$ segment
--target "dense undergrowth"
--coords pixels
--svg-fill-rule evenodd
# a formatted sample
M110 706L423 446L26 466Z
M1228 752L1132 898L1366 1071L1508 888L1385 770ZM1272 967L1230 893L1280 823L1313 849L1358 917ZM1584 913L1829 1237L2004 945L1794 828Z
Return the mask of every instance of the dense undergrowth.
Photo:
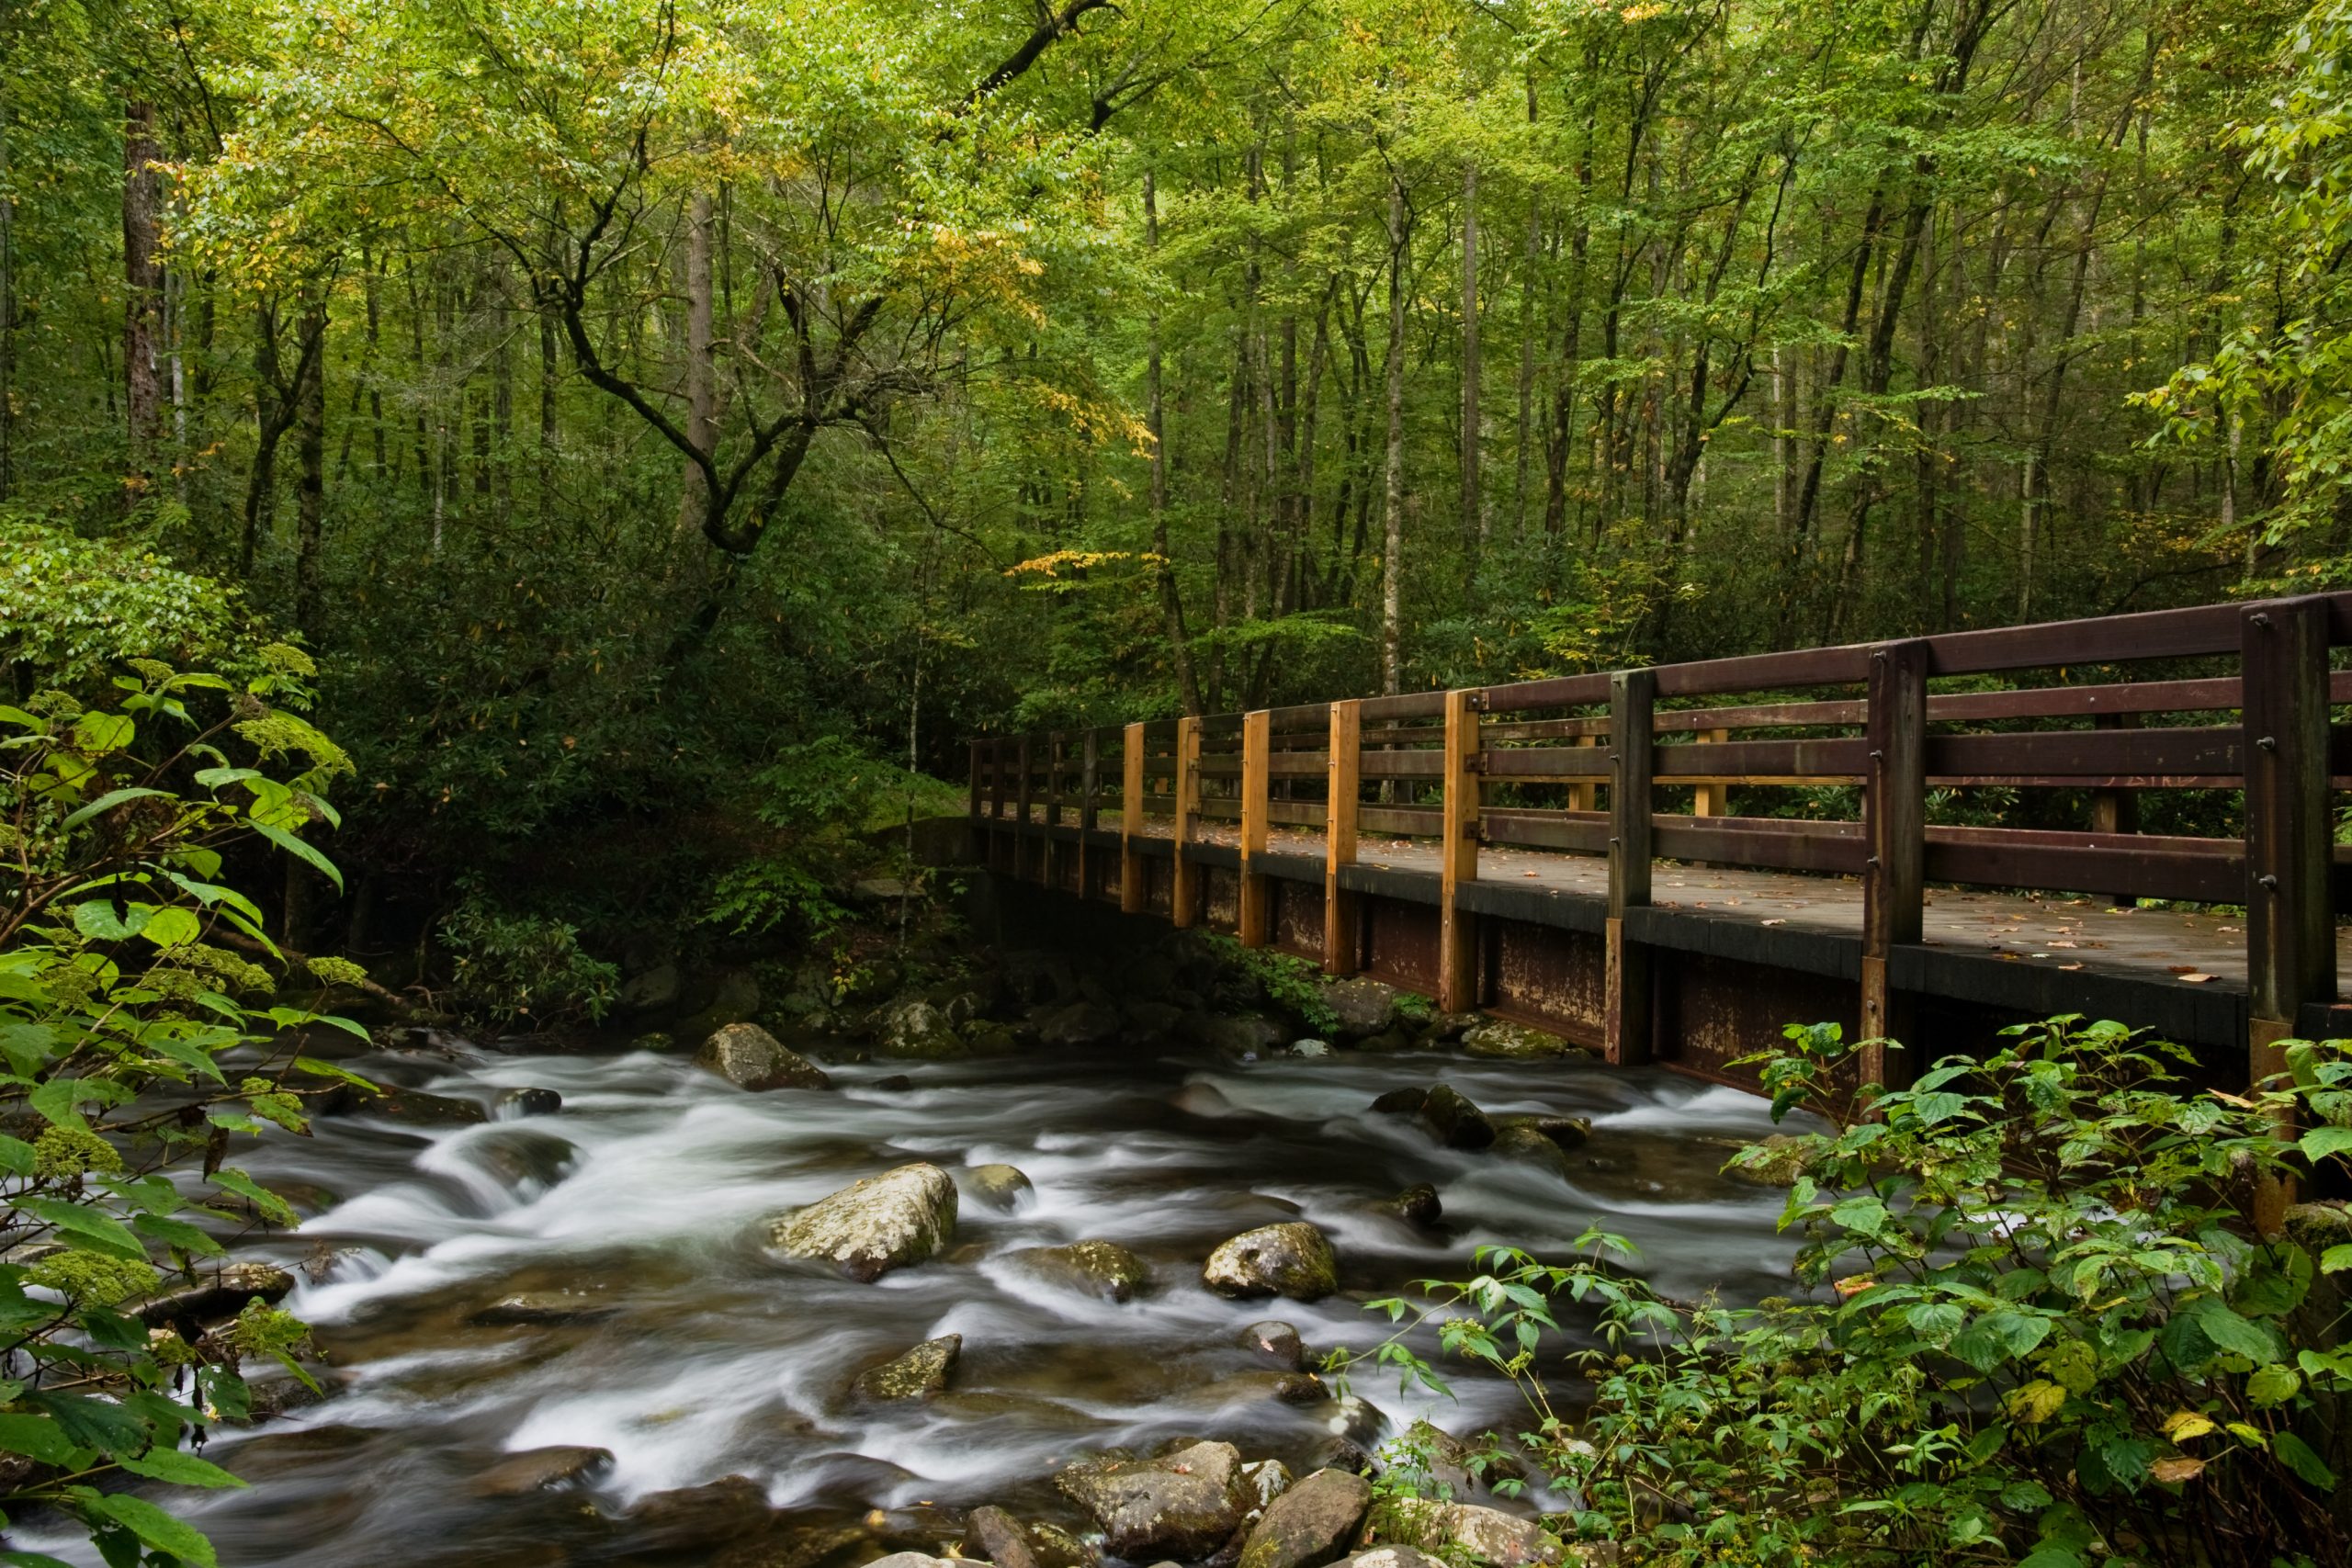
M2067 1017L2014 1030L1984 1059L1937 1062L1909 1089L1867 1095L1860 1113L1826 1133L1736 1156L1747 1166L1797 1158L1781 1228L1799 1236L1792 1296L1751 1305L1661 1299L1630 1272L1631 1244L1594 1228L1566 1264L1488 1247L1470 1280L1424 1282L1426 1300L1374 1303L1404 1326L1367 1359L1430 1383L1441 1374L1406 1343L1411 1328L1434 1324L1443 1350L1500 1369L1524 1390L1531 1419L1521 1442L1571 1508L1558 1522L1568 1536L1615 1542L1632 1562L1873 1564L2341 1564L2352 1561L2352 1355L2345 1345L2352 1219L2335 1202L2289 1207L2281 1234L2259 1235L2248 1220L2264 1190L2336 1176L2352 1145L2352 1055L2343 1041L2290 1044L2288 1075L2241 1096L2188 1087L2185 1053L2120 1027ZM1834 1026L1804 1026L1763 1066L1777 1111L1840 1111L1837 1073L1855 1051Z

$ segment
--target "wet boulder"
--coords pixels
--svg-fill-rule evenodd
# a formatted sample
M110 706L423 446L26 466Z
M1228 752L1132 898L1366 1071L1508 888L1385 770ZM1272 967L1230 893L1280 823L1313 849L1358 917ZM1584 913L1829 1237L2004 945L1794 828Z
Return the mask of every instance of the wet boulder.
M962 1335L951 1334L922 1342L901 1354L860 1373L853 1382L852 1391L860 1399L876 1403L923 1402L944 1393L960 1355Z
M1012 1255L1012 1260L1033 1275L1057 1286L1114 1303L1124 1303L1148 1290L1150 1280L1148 1266L1132 1251L1117 1244L1099 1239L1088 1239L1062 1246L1026 1249Z
M541 1491L566 1489L585 1485L611 1468L615 1456L600 1447L559 1446L531 1450L513 1454L478 1472L469 1483L469 1491L481 1497L514 1497Z
M560 1183L575 1168L580 1151L566 1139L543 1132L519 1128L492 1133L471 1151L484 1168L511 1189L532 1184L543 1189Z
M711 1033L695 1058L695 1065L743 1089L756 1092L780 1089L828 1089L832 1083L824 1072L753 1023L739 1022L726 1025Z
M1430 1090L1419 1113L1421 1119L1441 1142L1453 1148L1469 1150L1483 1149L1492 1144L1497 1132L1490 1119L1465 1097L1449 1084L1439 1084Z
M1102 1553L1094 1545L1055 1525L1040 1521L1031 1524L1029 1534L1040 1568L1099 1568Z
M1366 1515L1358 1544L1409 1547L1419 1552L1452 1560L1465 1556L1495 1568L1531 1568L1560 1562L1564 1551L1558 1540L1533 1521L1482 1506L1405 1496L1385 1498Z
M729 1475L701 1485L653 1493L639 1500L626 1514L634 1539L672 1548L706 1547L743 1535L767 1522L773 1517L763 1487L745 1476ZM841 1540L842 1546L864 1536L862 1532Z
M1302 1220L1260 1227L1228 1239L1214 1251L1203 1269L1203 1282L1216 1293L1237 1299L1277 1295L1307 1302L1317 1300L1337 1289L1337 1263L1329 1243L1317 1227Z
M1524 1124L1501 1128L1489 1148L1494 1155L1534 1166L1564 1178L1570 1173L1569 1158L1558 1144L1535 1128Z
M1034 1037L1021 1026L996 1022L980 1022L969 1029L967 1040L967 1049L972 1055L982 1057L1002 1057L1019 1054Z
M1332 1048L1329 1043L1318 1039L1306 1038L1293 1042L1287 1053L1295 1059L1320 1059L1329 1057L1332 1054Z
M911 1551L902 1551L883 1556L867 1564L865 1568L959 1568L956 1560L933 1557L924 1553Z
M1334 1021L1331 1032L1342 1039L1363 1039L1381 1034L1396 1023L1399 994L1396 988L1377 980L1361 976L1324 983L1321 1000Z
M1335 1433L1319 1439L1308 1450L1307 1461L1316 1470L1339 1470L1363 1476L1372 1476L1379 1471L1380 1466L1370 1451L1348 1436Z
M1115 1038L1121 1031L1120 1015L1112 1008L1095 1000L1081 999L1046 1010L1036 1018L1039 1042L1052 1047L1079 1047L1097 1045Z
M478 1102L385 1085L375 1085L372 1089L345 1083L323 1097L319 1105L320 1114L365 1116L413 1126L445 1126L486 1122L488 1114Z
M1000 1213L1013 1213L1035 1197L1035 1189L1029 1176L1011 1164L993 1163L969 1168L965 1174L966 1184L973 1198L986 1207Z
M770 1247L786 1257L830 1261L851 1278L866 1282L891 1269L922 1262L953 1236L958 1206L954 1181L936 1166L918 1161L861 1180L807 1207L770 1221Z
M1587 1118L1551 1114L1509 1114L1489 1117L1498 1133L1513 1129L1530 1129L1540 1134L1566 1152L1582 1148L1590 1138L1591 1122Z
M664 961L631 976L623 983L617 994L616 1006L622 1012L633 1015L663 1012L677 1007L682 994L683 979L678 964Z
M1466 1030L1460 1037L1461 1047L1468 1054L1480 1056L1519 1060L1541 1059L1579 1053L1580 1047L1559 1036L1507 1021L1489 1019Z
M1248 1489L1250 1510L1261 1514L1293 1486L1295 1479L1280 1460L1268 1459L1243 1465L1242 1470L1243 1480Z
M899 1059L942 1060L967 1055L967 1047L944 1011L930 1002L916 998L885 1009L879 1019L874 1046L877 1055Z
M1417 1116L1423 1111L1431 1092L1426 1087L1408 1086L1384 1092L1372 1102L1370 1110L1376 1113L1386 1115Z
M562 1098L559 1091L540 1087L517 1087L503 1090L493 1102L492 1114L495 1120L508 1120L556 1114L561 1111Z
M1479 1443L1453 1436L1425 1418L1415 1420L1392 1445L1410 1456L1409 1465L1449 1496L1459 1499L1489 1483L1490 1478L1523 1479L1526 1468L1517 1458L1498 1449L1492 1433Z
M1114 1556L1146 1562L1159 1555L1190 1562L1209 1556L1238 1529L1250 1501L1238 1450L1229 1443L1202 1442L1158 1459L1081 1462L1057 1476L1057 1487L1088 1513L1103 1533L1105 1549Z
M1343 1470L1325 1469L1306 1477L1272 1503L1250 1535L1239 1558L1238 1568L1321 1568L1345 1554L1371 1502L1372 1484L1363 1477Z
M1001 1568L1040 1568L1039 1560L1027 1530L1008 1511L993 1506L986 1506L973 1510L967 1517L965 1542L971 1553Z
M1792 1186L1804 1173L1815 1140L1804 1134L1773 1134L1743 1150L1724 1166L1723 1173L1734 1179L1749 1185L1781 1188Z
M1198 1030L1204 1044L1219 1055L1236 1061L1253 1061L1281 1050L1292 1037L1290 1031L1270 1019L1253 1014L1238 1016L1210 1016Z
M1415 1225L1427 1226L1436 1224L1442 1218L1442 1207L1439 1193L1432 1185L1423 1183L1408 1187L1375 1206L1379 1212Z
M1340 1560L1340 1568L1448 1568L1443 1562L1408 1546L1379 1546Z
M618 1314L618 1305L587 1290L564 1289L514 1293L496 1299L469 1316L468 1323L486 1326L553 1326L574 1325L605 1320Z
M1297 1329L1288 1323L1276 1320L1265 1320L1247 1325L1238 1336L1237 1344L1272 1365L1285 1371L1297 1371L1304 1367L1304 1346Z

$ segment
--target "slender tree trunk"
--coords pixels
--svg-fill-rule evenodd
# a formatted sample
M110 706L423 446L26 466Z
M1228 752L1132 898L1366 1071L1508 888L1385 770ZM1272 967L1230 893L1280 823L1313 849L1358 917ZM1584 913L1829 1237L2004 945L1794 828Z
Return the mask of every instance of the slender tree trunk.
M1408 215L1401 175L1391 169L1387 218L1390 244L1388 291L1388 330L1385 377L1386 433L1385 436L1381 639L1381 681L1385 694L1396 694L1401 689L1401 598L1404 492L1404 391L1406 311L1405 271L1408 249Z
M14 493L15 480L17 321L14 233L16 210L8 193L11 187L12 109L4 88L0 88L0 502L8 499Z
M684 287L686 300L684 385L688 442L705 454L714 454L718 441L713 311L713 204L709 195L697 193L689 199ZM684 491L675 525L681 536L697 534L707 507L707 487L701 466L688 459L684 464Z
M122 214L125 296L124 363L129 446L129 499L135 502L152 484L163 438L164 386L161 359L164 278L159 258L159 219L162 195L153 104L135 100L126 106Z
M1460 478L1465 598L1474 596L1487 536L1481 482L1481 354L1477 262L1478 258L1477 175L1476 164L1465 164L1464 171L1464 208L1461 256L1463 329Z
M323 642L322 581L325 412L323 339L328 321L322 289L321 298L307 309L300 327L301 359L298 373L296 427L298 465L295 621L314 649Z
M1180 590L1173 569L1167 514L1168 461L1162 381L1162 349L1159 314L1155 307L1149 313L1147 377L1147 422L1152 443L1149 503L1156 581L1184 713L1197 716L1205 711L1187 634ZM1159 245L1155 175L1146 171L1143 194L1147 246L1156 258Z

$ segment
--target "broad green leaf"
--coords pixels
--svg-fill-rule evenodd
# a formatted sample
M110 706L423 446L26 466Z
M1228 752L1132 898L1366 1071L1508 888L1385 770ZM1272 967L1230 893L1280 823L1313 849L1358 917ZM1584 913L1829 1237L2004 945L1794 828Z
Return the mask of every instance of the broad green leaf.
M2246 1386L2247 1395L2258 1407L2275 1405L2293 1397L2301 1386L2301 1379L2296 1371L2283 1364L2274 1363L2257 1368L2248 1378Z
M137 1457L124 1457L119 1461L125 1470L147 1478L175 1484L213 1488L243 1488L246 1482L206 1460L181 1450L159 1446Z
M0 1416L0 1450L27 1456L46 1464L69 1465L77 1450L60 1424L47 1416L10 1412Z
M2352 1244L2340 1244L2328 1248L2322 1257L2320 1264L2321 1270L2324 1273L2334 1273L2352 1269Z
M69 830L81 825L87 820L128 801L141 798L173 798L167 791L150 787L125 787L109 792L86 804L68 816L62 824L62 828Z
M120 1222L85 1206L62 1199L21 1197L14 1201L17 1210L55 1229L62 1239L116 1257L145 1260L146 1249Z
M2297 1476L2311 1485L2332 1492L2336 1484L2336 1477L2320 1457L2299 1437L2291 1431L2281 1431L2273 1436L2272 1449Z
M181 946L196 941L201 932L201 922L194 912L184 908L175 906L157 908L141 928L140 934L159 947Z
M85 1506L86 1512L119 1522L147 1546L168 1553L198 1568L218 1568L218 1560L211 1543L196 1529L151 1503L128 1494L108 1494Z
M308 864L323 875L341 892L344 886L342 874L323 853L285 829L256 821L252 824L257 832L287 852Z
M2298 1142L2298 1146L2306 1158L2317 1162L2326 1157L2352 1153L2352 1127L2330 1126L2314 1129L2303 1134Z
M120 915L107 899L86 900L73 907L72 917L75 929L93 942L120 942L136 935L154 911L153 905L131 904Z

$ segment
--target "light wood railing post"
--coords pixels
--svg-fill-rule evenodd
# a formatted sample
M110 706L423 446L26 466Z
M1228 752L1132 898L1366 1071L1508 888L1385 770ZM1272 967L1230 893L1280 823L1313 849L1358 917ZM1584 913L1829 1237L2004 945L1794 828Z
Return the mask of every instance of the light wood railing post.
M1702 783L1694 787L1693 815L1702 818L1717 818L1728 815L1728 784L1718 783ZM1713 729L1703 733L1703 743L1719 744L1728 740L1730 731L1724 729Z
M1171 924L1181 930L1196 924L1200 904L1198 868L1189 855L1200 797L1198 767L1201 752L1201 720L1189 715L1178 721L1172 810L1174 815Z
M1033 756L1031 739L1024 735L1017 744L1017 826L1013 847L1013 874L1017 877L1026 876L1034 852L1030 839L1032 832Z
M1885 1043L1905 1030L1905 1021L1897 1017L1887 966L1894 946L1917 944L1922 939L1924 901L1928 643L1914 639L1873 649L1866 685L1865 728L1867 753L1863 809L1866 847L1860 1021L1861 1039L1860 1067L1863 1081L1898 1088L1913 1077L1906 1061L1890 1061Z
M1604 1037L1606 1058L1612 1065L1638 1065L1650 1059L1653 1032L1650 976L1646 948L1626 939L1623 929L1625 911L1648 905L1651 898L1652 777L1656 677L1651 670L1634 670L1611 674L1609 880L1605 935Z
M1267 852L1270 808L1270 712L1262 709L1250 712L1243 716L1240 785L1240 829L1237 936L1246 949L1267 946L1271 939L1271 889L1268 877L1257 865Z
M2286 1070L2282 1041L2297 1035L2302 1004L2335 999L2337 981L2334 928L2327 602L2311 597L2249 608L2243 618L2242 711L2247 886L2248 1076L2254 1085ZM2255 1197L2255 1225L2265 1235L2277 1234L2295 1195L2290 1182L2267 1181ZM2290 1122L2279 1128L2281 1137L2293 1138L2299 1130Z
M1138 722L1126 725L1124 733L1121 835L1120 901L1123 913L1140 914L1148 908L1140 841L1143 830L1145 787L1145 726Z
M1445 694L1442 787L1441 919L1437 1003L1442 1011L1460 1012L1475 1007L1476 999L1476 919L1458 907L1461 886L1476 880L1480 819L1479 765L1479 714L1484 694L1457 688Z
M1326 855L1323 968L1327 975L1342 978L1357 973L1359 952L1357 896L1341 886L1342 869L1356 863L1361 790L1360 701L1345 700L1332 703L1329 715L1325 851Z
M1597 808L1597 785L1588 781L1568 784L1566 808L1573 811L1591 811ZM1590 735L1579 735L1574 738L1573 744L1578 748L1593 749L1598 743L1600 738Z

